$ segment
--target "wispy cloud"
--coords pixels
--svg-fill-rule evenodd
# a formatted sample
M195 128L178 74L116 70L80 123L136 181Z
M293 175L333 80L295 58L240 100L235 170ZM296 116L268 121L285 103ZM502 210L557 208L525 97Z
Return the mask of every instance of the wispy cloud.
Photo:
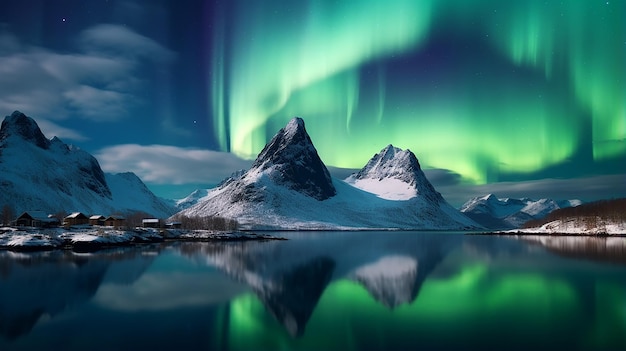
M162 46L153 40L137 33L123 26L108 24L101 24L88 29L81 33L80 40L80 44L85 51L98 54L109 54L118 57L127 57L130 59L143 58L155 61L164 62L169 62L175 58L175 54Z
M63 140L67 140L82 141L88 140L89 138L76 131L66 128L60 126L50 121L42 119L38 119L37 123L41 130L44 135L49 138L55 136Z
M141 77L145 75L145 62L151 62L157 65L166 65L175 58L175 53L149 38L141 35L122 25L102 24L87 29L77 35L77 47L61 54L45 48L23 44L16 36L6 31L0 33L0 110L8 114L15 110L19 110L33 117L51 120L78 118L96 121L113 121L123 119L129 116L133 108L141 105L141 96L146 85Z
M236 170L250 168L251 161L243 160L230 153L220 152L194 148L185 148L163 145L149 145L125 144L108 147L101 150L95 155L104 171L113 173L131 171L135 173L144 181L159 184L215 183L219 182Z

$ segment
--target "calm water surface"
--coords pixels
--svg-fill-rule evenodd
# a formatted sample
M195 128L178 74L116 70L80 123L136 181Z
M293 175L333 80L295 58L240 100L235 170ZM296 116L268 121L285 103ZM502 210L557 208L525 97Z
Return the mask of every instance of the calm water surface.
M172 243L85 254L62 251L39 253L16 253L0 250L0 350L136 350L140 349L231 350L320 350L573 349L626 350L626 238L596 239L554 238L546 239L527 237L522 239L465 235L454 233L394 232L299 232L282 234L288 241L232 243Z

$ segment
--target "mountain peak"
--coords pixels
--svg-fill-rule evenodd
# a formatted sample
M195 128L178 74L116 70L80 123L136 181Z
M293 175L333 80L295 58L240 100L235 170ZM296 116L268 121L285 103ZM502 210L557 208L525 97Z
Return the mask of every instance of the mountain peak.
M377 178L381 180L384 178L394 178L402 180L411 185L415 185L416 180L414 176L416 172L421 171L421 168L417 159L413 153L409 150L403 150L394 146L389 144L378 153L373 156L368 162L365 167L356 174L355 178L359 179L368 178Z
M329 172L321 160L306 130L304 122L301 118L295 116L285 127L281 129L277 133L259 154L248 173L255 171L265 171L270 170L269 175L276 182L285 185L293 190L299 191L318 200L325 200L336 194Z
M25 140L33 143L42 149L46 149L50 146L50 142L43 134L35 121L31 118L19 111L14 111L11 115L5 117L0 128L0 142L5 140L12 136L18 136Z
M306 133L305 125L303 119L299 117L294 117L289 121L287 125L283 128L286 134L293 135L295 135L302 132Z
M420 195L430 199L436 202L440 201L441 197L426 178L415 155L409 150L403 150L390 144L374 155L360 171L348 177L347 181L367 191L373 192L385 198L392 199L406 199ZM382 194L379 190L389 191L392 188L396 188L394 192L389 194ZM386 182L385 186L376 183ZM386 184L392 182L395 184Z

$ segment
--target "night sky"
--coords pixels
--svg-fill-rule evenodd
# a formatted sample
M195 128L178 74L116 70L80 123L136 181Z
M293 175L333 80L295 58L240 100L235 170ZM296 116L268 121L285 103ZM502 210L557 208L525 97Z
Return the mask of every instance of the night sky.
M294 116L302 117L322 159L337 176L347 175L348 170L362 167L368 159L388 144L413 150L434 186L455 206L472 197L494 191L498 196L596 199L626 196L626 1L571 0L567 1L419 0L300 1L92 0L3 0L0 4L0 116L19 110L34 118L48 137L56 136L95 155L106 172L135 171L158 196L181 198L197 187L211 187L233 171L248 167L267 141Z

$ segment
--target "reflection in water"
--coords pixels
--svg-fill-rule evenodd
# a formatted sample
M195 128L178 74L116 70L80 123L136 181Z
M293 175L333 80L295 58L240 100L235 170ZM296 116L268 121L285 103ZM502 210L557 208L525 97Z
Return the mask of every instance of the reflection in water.
M175 243L82 255L64 251L30 254L0 253L0 349L40 349L42 345L55 345L65 349L181 349L268 350L284 349L323 350L490 349L626 349L626 265L605 264L559 256L563 254L592 259L587 251L604 252L616 263L623 252L623 242L607 240L584 244L555 238L540 246L513 238L459 235L442 233L370 232L366 233L288 233L289 241L212 243ZM64 330L80 330L80 338L63 337Z
M407 235L371 235L367 233L337 233L332 235L304 238L282 242L265 243L249 242L227 244L207 243L190 243L181 245L181 252L197 258L199 253L211 264L222 269L232 277L249 285L266 308L292 336L301 336L310 317L320 297L333 277L353 280L361 284L380 304L391 308L414 301L425 279L443 258L446 252L459 243L458 237L436 234L424 234L407 241Z
M27 253L17 253L9 251L0 251L0 334L10 340L29 332L42 316L54 317L70 307L81 304L92 298L104 280L119 284L128 284L138 278L150 264L156 255L144 255L155 250L150 247L144 247L140 249L120 249L101 252L97 254L79 254L68 251L59 251Z
M300 266L295 267L282 275L275 278L275 291L259 291L259 296L264 304L275 317L284 325L291 335L300 335L304 333L304 328L316 305L320 297L330 280L335 265L333 260L326 257L319 257Z
M562 256L596 261L622 264L626 264L626 237L570 236L545 236L523 235L515 238L528 242L540 245L553 252Z

